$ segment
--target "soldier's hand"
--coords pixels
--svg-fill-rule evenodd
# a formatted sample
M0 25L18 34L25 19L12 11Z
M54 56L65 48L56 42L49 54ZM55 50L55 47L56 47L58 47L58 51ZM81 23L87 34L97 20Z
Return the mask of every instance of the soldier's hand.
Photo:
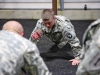
M41 37L43 33L42 30L37 30L37 31L31 34L31 37L35 40L36 40Z
M76 59L72 59L68 61L72 62L73 67L74 65L78 65L80 62L80 61Z

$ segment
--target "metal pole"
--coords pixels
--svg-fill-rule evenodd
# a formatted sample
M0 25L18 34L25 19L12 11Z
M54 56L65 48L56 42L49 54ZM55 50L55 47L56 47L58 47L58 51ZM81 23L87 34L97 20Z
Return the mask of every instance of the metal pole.
M55 14L56 16L57 14L57 0L52 0L52 8Z
M60 10L63 11L64 9L64 0L60 0Z

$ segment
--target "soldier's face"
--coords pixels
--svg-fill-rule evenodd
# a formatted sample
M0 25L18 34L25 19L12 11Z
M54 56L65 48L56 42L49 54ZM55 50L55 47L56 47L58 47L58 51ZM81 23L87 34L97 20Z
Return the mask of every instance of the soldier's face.
M53 19L43 20L44 24L47 28L52 29L52 28L55 24L55 18L51 18Z

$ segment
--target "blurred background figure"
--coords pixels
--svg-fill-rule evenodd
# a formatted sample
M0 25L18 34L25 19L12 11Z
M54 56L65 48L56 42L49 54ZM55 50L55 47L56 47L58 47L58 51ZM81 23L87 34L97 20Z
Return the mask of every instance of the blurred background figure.
M51 75L51 74L43 61L39 54L38 48L37 48L35 44L33 44L28 40L23 37L22 37L24 33L24 30L22 26L19 22L15 21L10 21L6 22L3 26L2 30L0 32L0 75Z
M90 25L87 29L84 35L83 40L83 49L82 50L81 61L79 65L77 70L76 75L100 75L100 19L95 21L91 24Z

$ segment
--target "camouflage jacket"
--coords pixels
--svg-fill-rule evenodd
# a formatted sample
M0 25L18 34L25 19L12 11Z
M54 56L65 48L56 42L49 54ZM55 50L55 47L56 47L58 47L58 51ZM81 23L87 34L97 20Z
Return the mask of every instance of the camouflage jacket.
M76 74L77 75L100 75L100 19L94 22L90 25L89 26L85 32L84 34L83 41L83 46L81 58L81 62L79 66L78 67Z
M23 73L27 73L25 74L24 75L28 74L26 75L51 75L51 74L43 61L39 54L38 48L37 48L35 44L32 43L28 40L20 36L19 35L12 32L2 30L1 32L0 30L0 75L22 75L22 72L23 71L24 71Z
M77 57L78 55L78 53L81 49L80 42L78 38L76 36L75 32L74 27L71 23L66 17L62 16L54 16L56 17L56 21L55 25L51 30L46 27L43 22L42 19L39 19L37 22L36 26L31 34L30 39L31 41L37 43L40 39L35 40L32 38L32 34L38 30L42 30L43 31L43 35L44 34L55 43L57 44L59 48L61 48L65 45L67 44L65 43L69 43L71 45L73 52L74 56Z

